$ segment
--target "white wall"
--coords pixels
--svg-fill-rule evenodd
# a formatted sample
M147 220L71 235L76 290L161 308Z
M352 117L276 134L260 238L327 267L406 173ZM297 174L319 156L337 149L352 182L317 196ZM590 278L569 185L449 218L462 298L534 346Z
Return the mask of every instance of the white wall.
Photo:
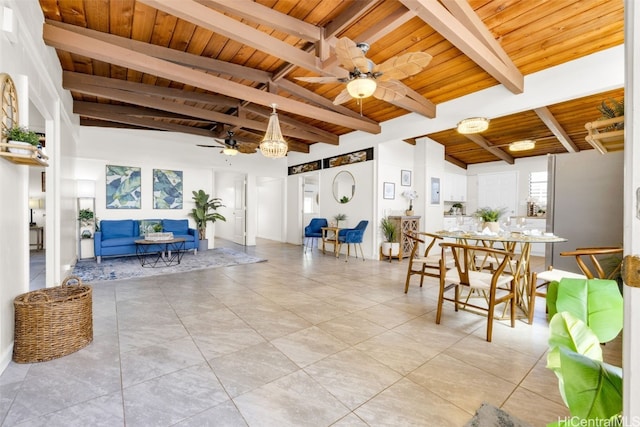
M257 216L257 237L278 241L284 241L284 237L282 223L282 219L284 216L285 207L283 187L283 179L263 178L258 181L257 190L257 204L259 207L259 213Z

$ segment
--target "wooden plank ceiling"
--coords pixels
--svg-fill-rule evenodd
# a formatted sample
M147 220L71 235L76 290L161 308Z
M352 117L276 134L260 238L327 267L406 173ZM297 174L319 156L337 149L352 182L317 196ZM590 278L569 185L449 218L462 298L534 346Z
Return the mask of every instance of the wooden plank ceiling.
M438 104L499 84L516 94L524 92L523 76L623 43L623 0L468 0L275 0L39 0L45 19L43 35L46 44L55 48L64 72L63 87L72 92L75 113L80 115L82 125L165 130L221 138L231 129L241 140L257 144L266 129L271 104L277 104L282 129L292 151L309 152L309 145L319 142L338 144L340 135L356 130L379 134L381 122L412 112L429 117L436 117ZM447 159L463 167L469 164L593 148L585 140L585 123L598 118L597 108L603 100L624 98L621 89L492 120L489 131L470 139L448 129L428 136L444 145ZM389 103L369 96L361 105L353 99L339 106L331 102L346 86L339 82L321 84L302 82L295 77L344 76L348 73L338 65L333 48L341 37L371 44L367 57L377 65L406 52L426 52L434 58L423 70L400 81L406 96ZM535 150L512 154L505 145L521 138L538 140Z

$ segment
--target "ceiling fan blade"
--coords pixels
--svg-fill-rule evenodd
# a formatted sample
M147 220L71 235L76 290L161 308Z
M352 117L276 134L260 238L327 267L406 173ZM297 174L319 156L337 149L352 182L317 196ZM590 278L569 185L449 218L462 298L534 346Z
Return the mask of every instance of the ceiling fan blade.
M258 148L258 146L254 144L244 143L240 143L237 148L237 149L240 153L247 154L252 154L256 152Z
M333 102L334 105L339 105L344 103L352 99L353 99L346 88L345 88L337 95Z
M342 37L336 42L335 49L336 55L341 65L348 70L351 71L357 68L362 72L368 72L370 67L370 62L366 57L361 48L357 46L357 44L347 37Z
M210 145L197 144L195 145L199 147L210 148L222 148L218 145Z
M407 92L406 88L401 82L394 80L390 80L386 81L377 81L377 87L373 95L376 98L388 102L398 100L406 96Z
M294 79L298 80L313 83L335 83L339 82L338 78L334 77L297 77Z
M374 67L374 73L379 72L383 74L378 79L385 80L393 79L397 80L401 80L422 71L430 62L433 56L423 52L411 52L399 56L393 57L382 63Z

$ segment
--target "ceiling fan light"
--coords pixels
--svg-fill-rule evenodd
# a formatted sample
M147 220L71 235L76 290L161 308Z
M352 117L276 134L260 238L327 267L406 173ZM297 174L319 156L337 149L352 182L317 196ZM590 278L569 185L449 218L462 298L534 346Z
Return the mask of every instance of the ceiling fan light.
M512 151L522 151L529 150L535 148L535 141L533 140L520 140L522 141L517 141L510 144L509 146L509 150Z
M223 154L230 156L234 156L238 154L238 150L232 147L226 147L222 150L223 152Z
M457 125L457 131L462 134L468 134L479 133L484 131L488 129L489 123L489 119L481 117L474 117L461 120Z
M352 97L358 99L366 98L372 96L375 91L377 87L375 80L365 75L352 79L347 85L347 90Z
M276 104L272 104L273 111L270 115L267 130L263 139L260 144L260 151L265 157L272 158L281 158L286 156L288 150L288 146L282 135L276 110Z

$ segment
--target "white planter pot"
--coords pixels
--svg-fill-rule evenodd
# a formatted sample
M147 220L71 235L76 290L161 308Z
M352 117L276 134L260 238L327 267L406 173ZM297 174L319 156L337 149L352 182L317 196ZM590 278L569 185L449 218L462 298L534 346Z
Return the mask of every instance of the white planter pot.
M385 256L397 256L399 255L400 247L400 243L396 242L383 242L381 246L382 254Z
M23 149L11 147L8 148L9 152L16 154L29 154L33 151L27 149ZM8 143L12 144L26 146L26 147L30 147L32 146L30 143L21 141L17 141L9 140Z
M485 222L483 228L487 228L492 232L496 233L500 232L500 224L497 222Z

